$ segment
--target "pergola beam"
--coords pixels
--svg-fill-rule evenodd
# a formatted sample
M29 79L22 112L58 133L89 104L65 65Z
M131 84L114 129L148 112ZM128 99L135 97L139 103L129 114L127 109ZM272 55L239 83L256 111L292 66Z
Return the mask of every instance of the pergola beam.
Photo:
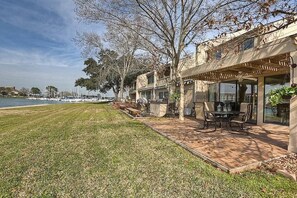
M283 54L276 56L262 59L248 62L223 68L217 70L209 71L205 73L203 73L197 74L191 77L186 77L188 78L200 80L211 81L224 81L234 79L241 75L243 78L248 77L257 77L262 75L273 74L273 73L277 74L285 72L288 72L290 68L288 62L288 54Z

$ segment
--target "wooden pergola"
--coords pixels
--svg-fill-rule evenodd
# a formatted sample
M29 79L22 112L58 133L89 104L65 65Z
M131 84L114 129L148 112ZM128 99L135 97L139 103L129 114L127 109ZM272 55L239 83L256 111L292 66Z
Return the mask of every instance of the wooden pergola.
M185 79L199 80L216 82L248 77L255 77L269 75L286 73L290 73L290 63L289 54L285 53L287 54L283 54L267 58L257 60L239 64L227 67L221 67L217 65L213 65L213 69L209 69L209 65L204 64L198 67L200 69L195 68L191 68L190 71L183 72ZM203 72L203 67L205 67L205 72Z
M219 60L211 60L183 71L182 75L184 79L191 79L196 80L211 81L215 82L236 79L240 77L255 77L268 75L290 73L290 53L297 51L297 34L295 34L290 36L274 40L270 42L264 44L258 45L252 49L246 51L242 51L237 53L231 53L227 54Z

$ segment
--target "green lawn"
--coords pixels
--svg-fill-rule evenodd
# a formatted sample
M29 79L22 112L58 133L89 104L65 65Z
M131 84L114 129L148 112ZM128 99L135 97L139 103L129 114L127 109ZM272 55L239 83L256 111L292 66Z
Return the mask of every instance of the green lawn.
M240 175L230 175L214 168L170 141L154 132L139 122L132 120L125 115L107 105L97 104L64 104L18 109L0 110L0 197L115 197L248 197L294 197L297 193L297 184L285 178L257 171L245 173Z

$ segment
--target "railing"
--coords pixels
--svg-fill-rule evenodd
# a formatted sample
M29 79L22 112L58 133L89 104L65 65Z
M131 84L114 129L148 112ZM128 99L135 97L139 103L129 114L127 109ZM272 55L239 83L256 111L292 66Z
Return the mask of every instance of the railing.
M162 86L166 86L169 81L169 77L165 77L165 78L160 79L156 82L156 86L158 87Z

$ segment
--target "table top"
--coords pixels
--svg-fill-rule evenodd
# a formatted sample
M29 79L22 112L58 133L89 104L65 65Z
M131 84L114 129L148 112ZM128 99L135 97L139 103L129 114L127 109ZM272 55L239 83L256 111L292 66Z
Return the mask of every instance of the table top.
M220 115L228 115L232 114L232 115L236 114L240 114L240 111L206 111L209 113Z

